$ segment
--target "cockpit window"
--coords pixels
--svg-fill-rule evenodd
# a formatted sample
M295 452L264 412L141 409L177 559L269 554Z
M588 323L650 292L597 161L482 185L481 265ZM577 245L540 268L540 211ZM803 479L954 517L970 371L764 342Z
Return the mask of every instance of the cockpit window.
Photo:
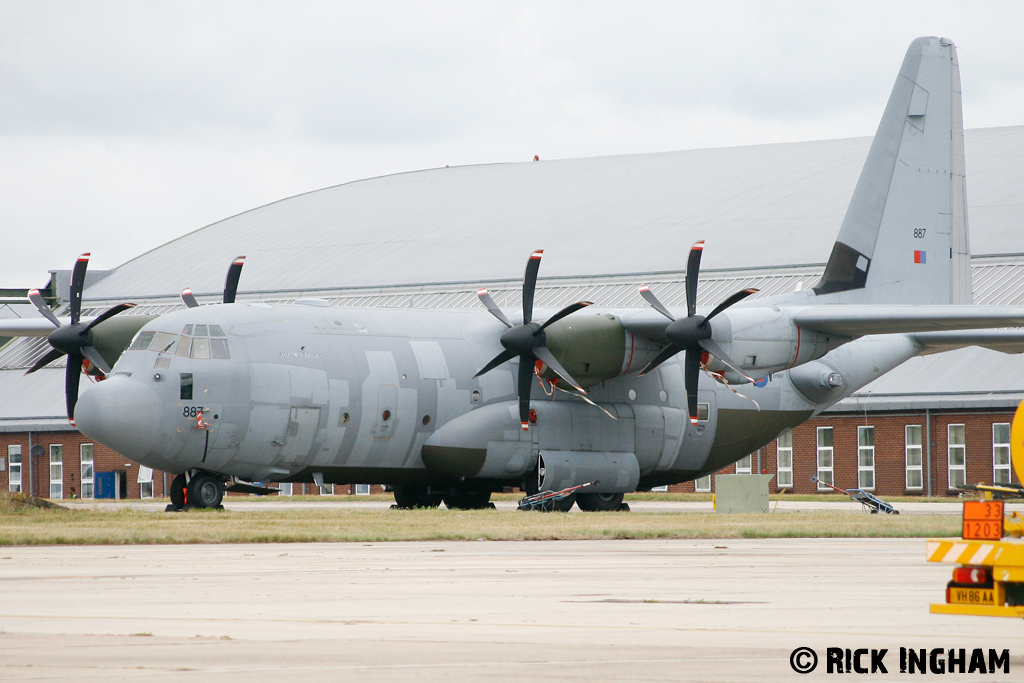
M209 333L211 337L222 337L226 336L222 328L218 325L209 325Z
M208 332L207 329L207 325L196 325L194 330L193 335L199 337L203 336L207 336Z
M175 354L180 357L189 357L190 342L191 340L186 335L181 335L178 340L177 347Z
M149 346L149 351L155 351L159 353L173 353L177 339L176 335L165 332L157 332L154 336Z
M187 335L192 335L192 331L193 325L191 324L187 324L189 325L185 325L182 334Z
M151 331L145 331L139 333L128 350L147 350L154 337L157 332Z
M211 354L213 359L229 359L230 357L228 347L228 343L226 339L214 338L210 340L211 346Z
M210 359L210 339L196 337L192 341L190 357L197 359ZM196 326L200 328L205 326Z

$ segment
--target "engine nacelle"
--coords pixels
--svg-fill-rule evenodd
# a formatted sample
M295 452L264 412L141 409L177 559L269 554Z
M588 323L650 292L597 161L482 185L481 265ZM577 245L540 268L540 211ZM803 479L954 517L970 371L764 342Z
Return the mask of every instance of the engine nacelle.
M660 345L644 337L628 332L617 316L610 314L594 315L573 315L558 321L545 330L548 348L582 387L586 388L615 377L640 370L660 352ZM545 367L542 377L549 379L557 376Z

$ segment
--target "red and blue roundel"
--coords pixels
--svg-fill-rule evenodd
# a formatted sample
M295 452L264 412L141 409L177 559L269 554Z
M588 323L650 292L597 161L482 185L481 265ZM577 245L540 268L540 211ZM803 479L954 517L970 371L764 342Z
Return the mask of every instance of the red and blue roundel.
M755 386L761 388L765 387L769 381L769 375L762 378L755 380L754 383Z

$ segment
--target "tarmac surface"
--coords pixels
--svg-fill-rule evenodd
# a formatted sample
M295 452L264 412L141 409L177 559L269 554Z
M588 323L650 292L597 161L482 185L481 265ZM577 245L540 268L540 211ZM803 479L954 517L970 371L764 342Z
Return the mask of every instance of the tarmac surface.
M1010 649L1010 673L983 676L983 680L1024 680L1024 627L1019 620L931 615L927 604L942 600L952 566L924 562L925 539L732 539L728 540L350 543L177 546L61 546L0 548L0 680L156 680L279 681L287 677L303 681L808 681L826 678L826 647L886 649L887 678L901 678L899 648ZM789 656L798 646L815 649L820 665L807 676L793 672ZM979 680L978 675L945 675L941 680Z

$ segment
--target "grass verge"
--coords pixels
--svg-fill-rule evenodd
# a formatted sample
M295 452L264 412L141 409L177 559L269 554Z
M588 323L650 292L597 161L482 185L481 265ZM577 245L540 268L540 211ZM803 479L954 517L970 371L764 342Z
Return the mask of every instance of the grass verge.
M349 542L478 540L683 539L805 537L949 537L959 535L960 515L876 515L846 511L811 511L759 514L722 515L703 512L669 513L545 513L504 510L459 511L436 509L406 511L373 509L279 509L236 512L195 510L183 513L163 513L140 510L76 510L21 507L0 509L0 545L261 543L266 542Z

